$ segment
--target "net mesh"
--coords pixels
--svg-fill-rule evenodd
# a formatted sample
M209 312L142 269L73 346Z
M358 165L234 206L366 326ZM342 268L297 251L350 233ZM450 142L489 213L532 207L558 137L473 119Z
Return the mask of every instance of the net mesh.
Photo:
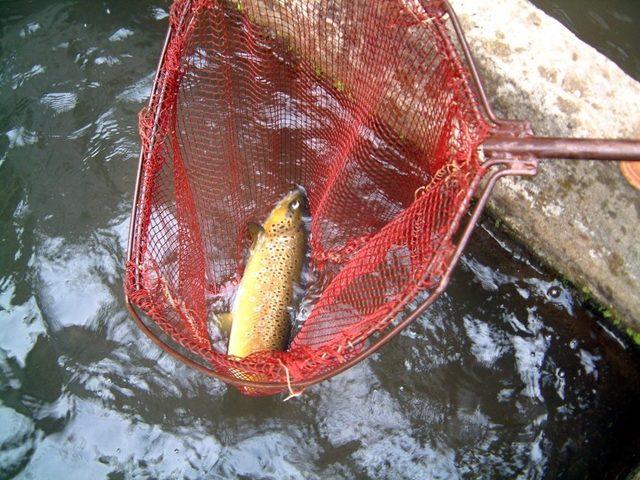
M167 337L214 371L236 379L282 382L308 379L335 368L372 343L418 295L427 295L439 282L455 247L453 238L483 167L476 153L489 128L475 108L474 97L451 36L447 17L438 1L301 0L177 0L170 11L171 33L149 106L140 115L143 160L126 288L129 297ZM207 298L240 279L247 245L246 224L266 216L274 204L296 185L305 186L311 215L310 240L311 264L323 280L319 297L286 352L260 352L243 359L230 358L212 344L208 328L212 313Z

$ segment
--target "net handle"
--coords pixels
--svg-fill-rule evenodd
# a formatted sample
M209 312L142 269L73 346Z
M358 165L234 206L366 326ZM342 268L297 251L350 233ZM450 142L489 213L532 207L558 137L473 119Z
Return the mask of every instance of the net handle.
M530 158L539 159L601 160L606 161L640 161L640 141L634 140L586 139L529 136L521 137L513 137L496 135L488 138L484 141L482 147L486 158L517 159Z
M499 119L494 112L484 88L475 62L459 20L448 0L442 0L443 11L448 14L459 42L459 46L469 72L479 103L480 110L494 127L493 134L483 142L483 150L486 157L497 160L514 161L526 159L562 159L585 160L604 160L634 162L640 161L640 140L585 139L548 137L538 137L534 135L528 122ZM426 5L426 0L422 3Z

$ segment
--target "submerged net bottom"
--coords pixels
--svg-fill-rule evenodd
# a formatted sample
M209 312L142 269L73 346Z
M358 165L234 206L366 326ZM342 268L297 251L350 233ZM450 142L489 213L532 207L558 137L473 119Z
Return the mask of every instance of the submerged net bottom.
M221 375L250 381L277 382L305 380L336 368L375 340L375 335L389 327L410 301L436 287L454 250L453 237L482 171L475 152L487 129L473 109L466 78L448 36L446 19L423 6L409 8L406 2L331 1L280 11L279 2L176 1L171 12L172 35L163 60L149 108L142 113L143 166L134 226L133 249L127 269L127 295L172 342L176 342L194 358ZM298 184L307 190L311 221L309 243L310 265L318 279L317 298L286 352L260 352L241 360L228 357L209 334L214 311L208 299L239 283L248 246L247 223L263 220L274 204Z

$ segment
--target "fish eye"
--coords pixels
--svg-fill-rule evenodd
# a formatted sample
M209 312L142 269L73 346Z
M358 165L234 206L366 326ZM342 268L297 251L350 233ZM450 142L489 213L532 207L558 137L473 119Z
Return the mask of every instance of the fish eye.
M289 204L289 209L292 211L296 211L300 206L300 201L296 199Z

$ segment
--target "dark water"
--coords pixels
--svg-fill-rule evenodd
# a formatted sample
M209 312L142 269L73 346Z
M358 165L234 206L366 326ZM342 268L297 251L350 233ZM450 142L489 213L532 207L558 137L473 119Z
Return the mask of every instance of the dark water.
M122 306L121 275L138 148L136 114L146 101L166 26L166 3L147 1L28 2L3 1L0 10L0 478L90 479L123 478L613 478L640 462L640 354L602 320L583 310L574 293L534 264L488 222L478 230L447 292L418 323L369 360L325 384L311 388L303 398L285 403L278 398L249 399L161 354L136 328Z
M630 75L640 81L640 36L639 32L640 16L640 1L636 0L530 0L535 4L556 18L585 41L597 49L615 62Z

